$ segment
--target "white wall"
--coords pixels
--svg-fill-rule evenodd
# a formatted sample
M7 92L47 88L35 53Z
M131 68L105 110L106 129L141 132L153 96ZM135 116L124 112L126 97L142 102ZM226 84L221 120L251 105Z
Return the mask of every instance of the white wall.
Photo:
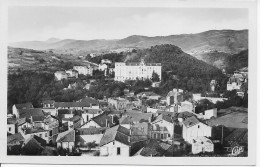
M57 144L57 148L63 147L61 148L65 149L69 148L69 151L72 151L72 149L74 146L74 142L58 142Z
M195 125L191 127L189 127L187 128L184 124L183 129L183 137L185 141L192 143L192 140L197 138L200 137L204 136L207 137L211 137L212 128L211 127L206 125L202 123L200 123Z
M100 127L97 123L92 120L88 122L81 127L82 128L88 128L93 127L100 128Z
M100 146L100 156L122 156L129 157L130 155L130 146L123 144L117 141L114 141L102 146L101 148ZM117 148L120 148L120 155L117 155Z

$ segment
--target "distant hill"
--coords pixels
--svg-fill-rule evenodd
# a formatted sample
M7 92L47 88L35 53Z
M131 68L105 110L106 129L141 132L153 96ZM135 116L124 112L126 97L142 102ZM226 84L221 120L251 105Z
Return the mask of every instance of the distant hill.
M203 61L220 69L224 69L228 70L232 73L235 70L237 70L244 67L248 67L248 50L244 50L236 54L231 54L222 52L218 52L216 51L200 54L194 54L193 56L197 58L198 59Z
M187 34L164 36L159 36L151 37L136 35L130 36L124 39L112 40L96 39L98 40L79 40L69 39L61 40L57 39L53 40L53 39L45 41L26 41L22 42L10 43L9 46L22 48L26 48L40 50L54 49L59 50L66 50L70 49L73 55L73 49L76 55L81 50L87 51L106 50L122 48L148 48L152 46L164 44L170 44L175 45L179 47L187 53L191 54L195 54L208 52L215 51L229 53L237 53L248 48L248 30L211 30L200 33L194 34Z
M140 61L141 58L144 58L145 62L152 63L162 63L163 69L163 71L170 71L174 74L181 76L192 77L208 76L221 75L221 70L200 60L199 60L188 54L182 51L179 47L173 45L167 44L163 44L165 45L160 45L152 46L151 48L142 50L126 61L129 62L136 62Z

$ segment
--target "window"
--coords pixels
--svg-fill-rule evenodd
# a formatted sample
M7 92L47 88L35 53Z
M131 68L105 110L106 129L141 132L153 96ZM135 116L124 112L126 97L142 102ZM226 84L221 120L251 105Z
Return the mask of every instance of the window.
M117 147L117 155L120 155L121 152L120 147Z
M11 127L7 128L10 129L8 131L10 132L11 131Z
M198 125L198 128L200 128L200 125Z
M115 145L115 142L113 142L113 145Z
M45 133L45 137L47 137L47 133Z
M154 134L154 138L156 139L156 134Z
M42 138L42 134L41 134L38 136Z
M161 134L161 139L163 139L163 134Z
M168 137L170 137L170 134L168 134Z

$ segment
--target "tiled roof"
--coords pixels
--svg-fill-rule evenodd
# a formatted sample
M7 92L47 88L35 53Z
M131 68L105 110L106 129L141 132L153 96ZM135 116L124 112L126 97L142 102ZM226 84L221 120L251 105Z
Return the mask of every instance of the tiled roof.
M17 134L9 135L7 138L7 145L15 145L19 143L17 142L24 142L25 139L24 138L21 134L22 133L15 133Z
M86 109L85 112L91 114L98 114L102 112L102 110L100 109Z
M132 121L131 117L125 116L127 117L122 117L119 119L119 123L122 124L132 124L133 123L133 119Z
M17 122L16 118L8 118L7 120L7 124L16 124Z
M80 128L76 130L76 134L79 135L86 135L99 134L103 134L107 128L101 127L103 128Z
M133 111L128 111L124 113L123 116L127 116L131 118L134 122L141 122L139 123L144 122L149 122L149 119L152 118L152 113L145 113Z
M112 126L114 123L112 121L112 116L109 116L105 114L100 114L100 115L93 117L92 120L97 123L100 127L106 127L106 120L108 124L108 126Z
M25 103L21 104L15 104L15 107L18 109L24 109L33 108L33 107L32 103Z
M19 118L17 121L18 126L23 125L25 122L26 124L26 118Z
M56 102L53 100L43 100L42 103L45 104L54 104Z
M158 141L153 139L150 139L142 149L140 153L140 155L145 156L161 156L163 155L165 151L160 145Z
M163 120L168 122L171 123L172 123L172 118L169 116L165 114L160 114L156 119L156 120L152 122L155 123Z
M90 103L88 102L55 102L54 105L54 107L58 108L59 107L90 107Z
M189 117L183 121L183 124L187 127L191 127L201 122L194 116L190 117Z
M119 125L115 126L106 130L100 142L100 146L102 146L109 143L113 141L117 141L121 143L126 145L130 145L130 137L129 135L130 133L128 129L123 127Z
M45 117L46 116L42 116L34 115L36 116L32 116L32 120L33 122L36 121L44 121Z
M142 95L149 96L161 96L153 92L140 92L142 93L138 93L137 96L144 96Z
M190 112L186 111L184 112L182 112L178 114L178 118L182 118L186 119L186 118L194 116L194 114Z
M69 130L58 134L58 136L56 140L56 142L75 142L75 130Z
M58 109L58 114L72 114L73 110L71 109Z
M25 133L28 134L30 134L42 132L46 132L48 131L40 128L29 128L27 129L26 129Z
M36 150L43 150L43 148L39 142L33 137L28 138L25 142L25 145L23 147L23 152L25 152L25 155L30 155L36 152L38 151Z
M27 119L31 117L32 116L44 116L43 111L41 108L33 108L29 109L19 109L18 111L21 119L22 118L27 118Z

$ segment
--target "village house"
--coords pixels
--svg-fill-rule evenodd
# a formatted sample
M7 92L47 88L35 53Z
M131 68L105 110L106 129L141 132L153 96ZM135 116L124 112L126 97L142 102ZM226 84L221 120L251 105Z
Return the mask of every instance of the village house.
M53 100L43 100L42 103L41 102L43 108L42 109L45 113L55 116L57 115L57 111L54 106L55 101Z
M103 64L111 64L113 62L111 60L107 59L102 59L101 62Z
M73 69L77 71L79 72L77 73L84 75L88 75L92 76L93 74L93 68L90 66L74 66Z
M139 98L146 98L150 100L158 100L162 97L161 96L153 92L140 92L142 93L138 93L136 96Z
M143 146L139 151L134 154L134 156L152 157L161 157L165 154L166 150L172 145L165 143L161 144L161 142L157 140L153 139L149 139L151 140L147 140Z
M123 156L128 157L130 156L131 144L130 130L119 125L118 125L116 126L115 126L106 130L100 142L100 156Z
M55 79L59 81L63 79L67 79L68 77L67 73L64 71L57 71L54 73Z
M65 71L67 75L68 78L78 78L78 74L79 74L77 70L71 69Z
M17 110L17 114L16 118L26 118L26 119L31 121L32 122L34 121L31 119L35 118L33 119L39 119L36 117L43 118L45 116L42 109L40 108L32 108L28 109L21 109Z
M8 119L7 120L7 133L14 134L17 132L17 122L16 118L10 118Z
M54 108L54 105L55 101L53 100L43 100L42 103L42 107L45 108Z
M84 123L81 127L82 128L96 128L109 127L113 127L116 123L114 119L114 116L113 115L109 116L104 113L102 114L101 114L90 119L90 121Z
M29 137L25 139L25 140L22 147L21 155L41 155L42 151L44 150L44 146L46 146L46 141L43 139L37 136L33 135Z
M88 102L55 102L54 105L55 108L58 109L70 109L79 110L90 109L92 108L92 104ZM94 108L96 108L95 106Z
M184 140L190 143L194 142L193 141L193 139L197 139L199 137L211 137L212 128L209 126L201 122L194 116L190 117L189 117L183 121L183 127L182 136Z
M186 100L187 101L180 102L180 105L178 109L178 112L183 112L187 111L190 112L194 112L195 110L195 106L193 105L194 104L190 102Z
M20 133L14 133L16 134L8 135L7 138L7 155L20 155L20 151L23 144L25 140L22 134Z
M48 130L44 130L43 128L29 128L25 129L24 133L21 134L23 135L25 139L27 139L34 136L35 135L45 140L47 144L48 142L49 144L50 139L49 138L49 134Z
M174 105L178 104L178 103L183 101L183 90L181 89L176 89L174 88L173 90L168 93L166 97L166 101L167 105Z
M152 127L151 123L147 122L144 122L140 123L134 124L130 127L131 135L131 139L132 147L134 147L134 143L142 141L146 141L151 138Z
M16 116L16 118L19 118L19 115L18 110L23 109L29 109L34 108L32 104L33 103L25 103L21 104L14 104L12 107L12 114Z
M75 130L71 129L69 130L58 134L58 136L56 140L58 150L60 148L64 149L68 149L71 153L75 147Z
M107 128L106 127L102 128L104 127L100 128L82 128L76 129L76 146L83 147L81 148L87 147L87 144L90 143L96 143L94 144L99 145L104 133Z
M212 108L214 109L209 109L204 111L204 116L203 114L204 118L205 119L211 119L212 117L217 118L217 108Z
M17 126L18 131L17 129L18 133L19 133L23 134L26 129L31 128L32 128L32 126L31 121L25 118L21 118L17 120L17 124L18 128Z
M195 139L193 139L191 144L192 146L192 152L193 154L197 154L203 152L201 153L210 152L214 152L214 145L212 141L206 137L202 136L200 137L199 137Z
M107 70L108 66L105 64L99 64L99 70L102 71L103 71Z
M100 108L99 105L99 101L93 98L89 97L85 97L85 98L79 100L78 102L88 103L89 104L91 109L99 109Z
M119 98L121 97L117 98L108 98L108 103L109 105L114 107L118 110L122 110L126 108L126 107L129 102L130 101L124 98Z
M144 113L140 111L130 110L126 110L128 111L124 111L121 118L119 119L119 123L120 125L125 127L126 128L130 129L130 125L131 127L132 125L144 122L151 122L153 117L154 116L150 113Z
M49 135L49 143L52 143L50 142L55 143L56 141L56 139L59 133L59 122L58 118L55 117L51 115L48 115L44 120L44 129L48 131Z
M68 126L70 130L71 129L82 127L81 126L83 123L84 122L82 117L78 115L74 115L73 117L69 118L64 118L62 119L62 123L68 122Z
M85 123L86 122L87 122L94 117L95 117L103 113L104 112L100 109L88 109L83 111L82 112L82 117Z
M165 114L161 114L150 124L152 124L152 128L151 137L154 139L167 140L171 140L171 139L173 135L173 131L174 125L170 116Z

